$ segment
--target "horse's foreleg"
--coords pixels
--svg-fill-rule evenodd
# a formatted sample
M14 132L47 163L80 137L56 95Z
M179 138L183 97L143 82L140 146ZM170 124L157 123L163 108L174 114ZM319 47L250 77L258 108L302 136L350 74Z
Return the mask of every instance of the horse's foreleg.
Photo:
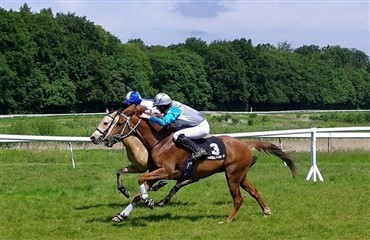
M131 165L128 166L120 169L119 169L116 174L117 178L117 188L122 194L128 198L130 197L130 192L124 187L122 183L121 176L126 173L140 173L144 172Z
M124 219L128 217L133 210L135 206L140 200L140 193L137 193L136 195L130 204L121 212L117 214L117 215L112 218L112 221L116 222L120 222L124 220Z
M176 195L176 194L181 188L197 181L195 181L188 179L190 180L181 181L177 181L177 182L174 187L172 187L170 191L162 200L155 204L157 206L163 206L167 204L172 198L172 197Z
M154 203L153 199L149 198L148 191L154 182L155 182L162 179L168 179L169 175L166 169L162 167L162 168L157 169L154 171L142 174L139 178L138 180L140 195L140 197L149 208L153 209L154 205Z
M259 194L256 188L248 181L246 177L243 179L240 186L252 196L258 203L262 210L265 216L266 215L271 215L271 211L270 209L265 203Z

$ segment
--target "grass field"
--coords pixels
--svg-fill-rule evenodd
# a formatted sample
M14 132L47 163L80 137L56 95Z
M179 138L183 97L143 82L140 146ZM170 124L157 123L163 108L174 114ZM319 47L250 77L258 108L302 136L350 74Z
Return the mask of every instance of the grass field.
M112 216L121 211L131 201L118 193L115 187L115 171L122 166L128 164L124 152L120 150L79 150L74 152L78 167L72 169L68 151L34 151L1 149L0 154L1 187L0 192L0 239L360 239L370 239L370 161L369 152L362 151L317 153L318 165L325 181L314 183L305 179L310 166L309 153L292 153L299 171L297 178L293 179L289 171L278 158L257 153L258 160L248 175L272 211L272 215L265 218L256 202L244 192L244 203L233 222L229 224L219 224L218 222L225 220L231 210L232 203L223 173L217 174L191 186L183 188L168 206L151 210L142 205L138 206L126 221L118 224L111 222ZM134 193L137 189L137 175L124 175L125 185ZM172 181L163 189L149 195L156 200L160 200L172 186Z
M280 130L310 128L313 127L339 127L366 126L370 126L370 111L366 112L328 113L294 113L272 114L224 114L206 115L211 127L211 134L221 133L246 132ZM83 137L90 136L102 119L104 115L94 115L90 116L66 116L44 117L24 117L6 118L0 119L0 134L15 134L38 135L44 135L48 136L52 135L61 136L79 136Z
M74 143L74 153L77 164L76 168L72 169L69 152L64 147L54 144L38 143L29 150L26 144L0 144L0 239L155 239L323 239L370 239L370 151L333 151L329 153L317 152L318 165L325 182L305 181L310 165L310 153L291 153L296 160L299 172L297 178L293 179L288 169L275 157L256 153L259 159L248 175L272 211L272 216L264 217L258 205L247 193L243 193L244 203L231 224L218 224L226 219L231 210L232 202L223 174L217 174L191 186L183 188L168 206L151 210L140 204L125 222L119 224L111 222L111 218L128 204L131 200L120 195L116 189L115 176L116 170L129 164L122 150L93 149L77 151ZM362 113L290 114L256 115L232 115L228 114L207 116L212 128L212 133L221 133L325 127L370 126L370 112ZM43 117L0 119L0 133L67 136L89 136L103 117L101 116ZM137 180L138 175L125 175L124 179L125 185L133 192L138 191ZM170 182L165 188L149 195L157 201L163 198L175 182Z

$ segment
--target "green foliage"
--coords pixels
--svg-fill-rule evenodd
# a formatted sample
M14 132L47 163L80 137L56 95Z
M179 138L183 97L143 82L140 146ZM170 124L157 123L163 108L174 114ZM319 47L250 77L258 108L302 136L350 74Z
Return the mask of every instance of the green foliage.
M149 55L154 74L152 80L154 88L158 89L158 92L165 92L170 95L172 99L188 104L199 109L210 109L210 101L212 94L210 85L206 80L206 73L202 58L198 55L192 52L185 50L179 50L177 51L165 49L159 49L158 48L150 50Z
M356 113L324 113L316 115L310 117L310 119L315 120L321 120L326 122L331 121L332 121L357 124L368 124L370 120L370 113L368 112L360 112Z
M248 109L248 100L249 94L246 73L242 60L237 56L236 52L232 47L230 43L220 42L214 42L210 44L208 53L205 58L206 66L207 76L212 88L213 94L212 102L215 110L228 109L232 111L244 111Z
M0 8L0 114L19 113L46 113L101 112L106 106L118 108L129 90L138 90L144 98L152 98L158 92L165 91L174 99L201 110L246 111L252 108L256 111L269 110L312 109L370 109L370 58L362 51L335 46L319 47L315 45L305 45L296 49L286 42L279 43L277 47L267 43L254 46L251 39L238 39L231 41L215 41L209 44L201 39L191 37L177 45L147 47L141 39L130 40L124 44L116 37L87 19L72 13L65 14L59 13L54 14L51 9L42 9L38 12L32 12L28 4L23 4L18 12Z
M213 123L215 122L220 123L225 122L223 123L232 124L237 124L244 120L241 119L240 116L238 116L226 113L226 114L215 115L211 115L209 118L211 119L209 121Z

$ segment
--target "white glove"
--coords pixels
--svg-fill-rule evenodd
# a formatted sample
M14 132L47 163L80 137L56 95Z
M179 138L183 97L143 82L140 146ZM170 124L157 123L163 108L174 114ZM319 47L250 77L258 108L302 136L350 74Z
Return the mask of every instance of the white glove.
M149 115L144 112L145 113L142 113L139 117L143 119L149 119L150 117L150 115Z

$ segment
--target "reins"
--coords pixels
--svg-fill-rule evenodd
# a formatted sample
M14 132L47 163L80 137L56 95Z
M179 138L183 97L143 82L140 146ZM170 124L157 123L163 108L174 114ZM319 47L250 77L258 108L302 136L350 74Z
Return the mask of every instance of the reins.
M137 131L136 131L138 127L142 120L143 119L139 118L139 121L133 126L130 125L132 117L126 115L122 113L118 115L126 119L126 120L124 125L120 133L120 134L113 138L114 141L120 141L132 135L138 136L139 135ZM152 146L150 146L148 150L150 150L160 143L160 141L158 141ZM127 127L129 129L128 133L124 134L124 133Z
M121 131L119 135L113 138L119 141L126 138L132 134L135 134L137 128L140 123L141 123L142 119L140 117L139 120L132 128L130 125L131 121L131 117L126 115L122 113L118 115L126 119L125 124ZM129 128L129 132L126 134L124 134L124 132L126 128Z

